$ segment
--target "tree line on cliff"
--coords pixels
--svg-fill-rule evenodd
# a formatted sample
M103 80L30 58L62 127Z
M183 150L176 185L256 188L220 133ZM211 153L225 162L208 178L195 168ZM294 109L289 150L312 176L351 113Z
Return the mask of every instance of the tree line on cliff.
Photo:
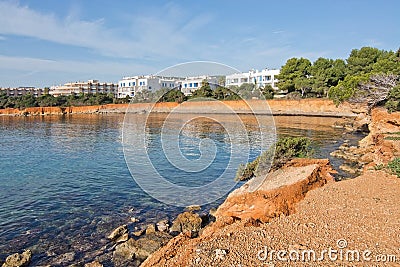
M367 103L370 108L383 104L391 111L400 110L400 49L396 52L392 51L380 50L376 48L368 47L364 47L360 49L353 49L346 60L340 59L335 59L319 58L312 63L309 59L303 58L292 58L288 60L277 77L279 81L277 84L280 90L287 91L287 98L328 97L338 104L344 101Z

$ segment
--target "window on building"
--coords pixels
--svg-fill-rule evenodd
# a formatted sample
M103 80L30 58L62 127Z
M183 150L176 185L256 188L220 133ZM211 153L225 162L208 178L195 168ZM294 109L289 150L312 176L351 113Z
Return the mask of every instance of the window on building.
M197 88L198 87L198 83L194 83L194 86L193 87Z
M265 81L270 81L271 80L271 76L265 76Z
M192 88L193 86L193 84L191 83L189 83L189 87Z
M236 77L234 80L233 78L233 83L238 83L238 79Z

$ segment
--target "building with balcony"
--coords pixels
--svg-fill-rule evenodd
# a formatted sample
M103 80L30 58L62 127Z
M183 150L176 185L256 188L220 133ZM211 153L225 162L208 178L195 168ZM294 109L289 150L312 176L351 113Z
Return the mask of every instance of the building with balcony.
M106 82L100 82L97 80L89 80L86 82L70 82L63 85L51 86L49 92L49 94L56 96L64 95L79 94L81 93L86 94L91 94L102 93L116 95L118 86L117 84Z
M117 96L118 98L133 97L138 93L146 90L154 92L163 88L172 89L178 87L178 79L174 78L169 78L150 75L140 76L125 77L118 82L118 89Z
M179 81L179 86L181 90L184 95L189 96L193 94L193 92L201 88L204 81L207 81L212 89L216 89L218 81L216 77L203 76L199 76L197 77L188 77Z
M276 77L281 71L277 69L264 69L260 71L256 70L251 70L248 72L231 74L226 76L225 84L227 87L232 86L240 86L245 83L255 84L258 88L263 87L266 85L271 85L275 90L279 90L276 84L278 81Z
M27 87L20 87L16 88L0 88L0 93L5 94L10 97L16 97L25 95L30 94L36 97L38 97L44 94L44 90L43 88Z

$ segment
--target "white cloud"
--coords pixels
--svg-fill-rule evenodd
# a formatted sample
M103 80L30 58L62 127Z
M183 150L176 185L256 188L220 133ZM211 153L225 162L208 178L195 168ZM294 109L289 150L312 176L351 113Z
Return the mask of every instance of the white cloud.
M14 73L15 77L19 78L21 73L25 76L33 76L38 73L47 73L48 78L49 80L40 81L38 86L50 85L48 84L55 81L50 77L57 73L64 73L67 77L78 76L84 76L89 78L108 77L114 77L114 82L125 75L131 75L139 73L154 73L156 70L151 67L138 64L120 63L99 61L95 62L87 62L63 60L59 61L36 58L20 57L15 57L0 55L0 70L5 70ZM2 84L1 86L6 86Z
M168 58L185 57L183 53L190 44L190 36L194 33L190 32L203 27L210 21L211 17L206 15L195 16L188 21L182 21L181 17L175 15L179 11L174 5L166 5L162 11L164 16L159 16L155 14L144 14L140 16L136 16L131 19L131 25L123 25L127 28L107 28L105 20L101 18L93 21L82 20L78 18L79 12L73 9L72 13L64 18L58 17L54 14L47 14L36 11L27 6L22 6L15 2L0 2L0 34L9 35L25 36L67 45L77 46L92 49L103 55L126 58L156 58L160 56Z

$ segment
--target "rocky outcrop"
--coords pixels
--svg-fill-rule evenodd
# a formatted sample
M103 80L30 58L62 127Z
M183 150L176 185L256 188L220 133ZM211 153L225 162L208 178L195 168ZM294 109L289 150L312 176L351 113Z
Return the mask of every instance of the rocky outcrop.
M359 142L359 146L350 146L345 143L336 151L332 152L330 155L348 160L349 164L345 164L341 166L341 169L350 172L359 173L368 171L375 168L379 168L400 155L400 112L397 112L389 114L386 109L380 108L376 108L371 111L370 117L364 121L369 121L368 128L369 134Z
M24 252L20 254L18 253L13 254L7 257L5 263L3 263L2 267L21 267L28 266L31 260L32 254L33 253L29 250L25 250Z
M200 216L198 214L187 211L178 215L176 219L174 220L172 225L170 229L170 233L174 235L176 235L180 233L184 233L192 237L193 236L197 236L197 235L201 228L202 224L202 220Z
M370 134L359 142L359 154L363 156L359 159L366 164L364 170L368 170L372 167L382 164L386 164L395 157L400 156L400 144L399 140L400 134L400 112L397 112L389 114L384 108L378 108L371 111L371 122L369 125Z
M221 206L217 210L215 214L217 221L222 219L222 217L230 217L242 220L249 219L266 223L272 218L282 215L288 215L294 211L297 203L304 198L305 194L314 188L319 187L334 179L330 174L334 172L327 159L318 160L312 159L294 159L283 168L268 174L266 178L260 184L254 185L258 183L257 179L252 179L240 188L232 192ZM257 189L254 191L255 185Z
M153 253L168 242L171 236L165 233L158 232L154 232L143 237L137 240L131 238L127 241L120 244L116 246L113 255L113 261L116 266L124 266L129 264L134 264L138 265Z

